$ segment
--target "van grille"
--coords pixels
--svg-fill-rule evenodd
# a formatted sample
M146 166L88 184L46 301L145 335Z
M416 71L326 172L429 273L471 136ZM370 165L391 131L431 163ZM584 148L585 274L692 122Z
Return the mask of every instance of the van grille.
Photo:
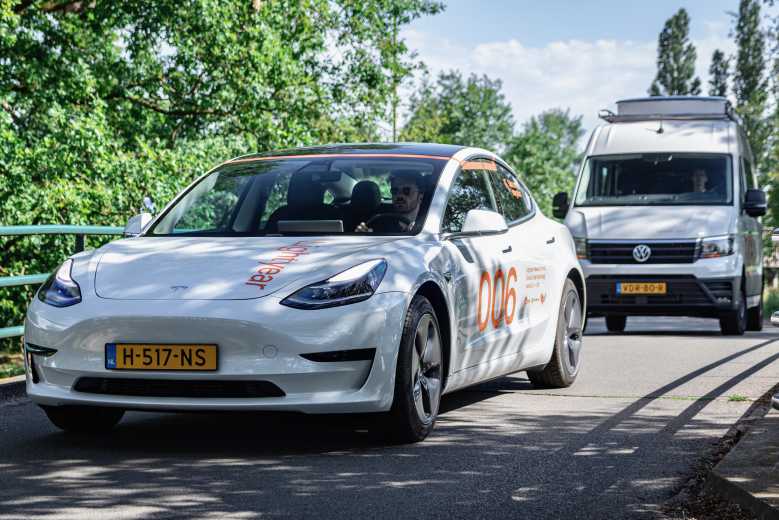
M697 246L697 241L675 242L658 242L646 241L624 242L607 242L595 241L588 244L590 262L597 264L675 264L692 263L696 260ZM651 250L651 257L645 262L637 262L633 257L633 249L640 244L646 244Z
M635 305L693 305L712 304L711 300L697 281L693 276L658 277L650 276L592 276L587 279L588 300L591 304L612 305L624 305L628 306ZM616 294L616 282L665 282L667 287L667 293L663 295L632 295Z

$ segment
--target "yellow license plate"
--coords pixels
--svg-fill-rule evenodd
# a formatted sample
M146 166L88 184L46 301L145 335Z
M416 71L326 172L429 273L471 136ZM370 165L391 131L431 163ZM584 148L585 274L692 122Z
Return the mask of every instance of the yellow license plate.
M110 343L105 345L105 365L107 369L132 370L171 370L194 371L215 371L218 366L217 345L211 344L146 344Z
M667 294L667 286L665 282L652 282L650 283L617 283L617 294L631 294L650 295Z

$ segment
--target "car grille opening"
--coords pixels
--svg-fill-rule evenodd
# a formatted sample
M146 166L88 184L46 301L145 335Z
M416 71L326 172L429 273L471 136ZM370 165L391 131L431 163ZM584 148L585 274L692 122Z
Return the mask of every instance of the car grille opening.
M364 349L354 349L313 353L301 354L301 357L314 362L336 362L359 361L373 361L375 354L375 348L366 348Z
M598 275L589 277L587 281L588 299L591 304L614 305L693 305L704 305L713 303L711 298L705 291L699 282L692 276L668 276L664 277L648 276L605 276ZM660 295L628 295L616 293L616 282L665 282L667 287L667 293Z
M691 263L695 262L697 251L697 242L693 241L668 243L647 241L643 242L607 242L593 241L588 244L589 256L590 261L595 264L668 264ZM651 256L644 262L639 262L634 259L633 254L634 247L645 243L651 250Z
M74 390L87 393L113 395L144 397L216 398L248 398L281 397L286 395L284 391L276 385L268 381L240 380L172 380L116 378L81 377L74 386Z

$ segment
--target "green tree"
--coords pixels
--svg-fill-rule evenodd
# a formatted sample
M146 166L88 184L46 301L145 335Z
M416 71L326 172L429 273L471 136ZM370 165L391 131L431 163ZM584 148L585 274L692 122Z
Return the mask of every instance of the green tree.
M696 49L689 39L689 17L686 9L682 8L667 21L658 38L657 75L650 87L649 94L653 96L670 95L699 95L701 91L701 80L695 76Z
M431 82L428 76L424 78L420 89L411 96L409 109L410 115L400 135L401 140L448 143L482 147L494 150L502 151L512 138L514 124L511 105L507 102L501 90L502 84L500 80L492 80L486 76L471 75L466 81L457 70L439 74L435 83Z
M737 50L733 81L733 88L737 103L736 108L744 123L744 128L757 162L761 167L767 151L765 144L770 130L765 119L768 99L768 86L766 78L766 48L765 37L760 26L760 3L756 0L741 0L736 24L735 35Z
M340 140L358 140L378 136L377 123L386 118L391 93L418 65L401 38L387 36L388 21L400 28L415 18L440 11L442 4L429 0L244 0L70 1L0 0L0 225L60 223L122 225L147 193L160 204L205 170L228 157L259 150ZM72 239L46 237L0 238L0 276L49 271L72 251ZM0 326L19 324L33 287L0 289Z
M730 60L721 50L718 49L713 52L712 59L709 69L709 95L726 97L728 90L728 84Z
M546 215L551 216L551 203L554 195L562 191L571 192L576 178L576 169L581 157L577 144L584 133L581 116L572 117L569 110L553 109L531 118L512 141L505 155L506 160L511 164L529 187L541 209Z

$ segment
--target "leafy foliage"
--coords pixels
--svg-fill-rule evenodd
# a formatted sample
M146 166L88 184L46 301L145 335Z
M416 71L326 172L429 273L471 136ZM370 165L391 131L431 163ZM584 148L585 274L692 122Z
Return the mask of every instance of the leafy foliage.
M696 50L689 38L689 17L685 8L680 8L678 12L666 21L665 25L658 38L657 74L649 90L649 94L653 96L668 95L699 95L701 91L701 83L699 78L694 77L696 56Z
M713 52L712 59L709 69L709 95L716 96L726 97L728 92L728 84L730 69L730 61L722 51L718 49Z
M397 28L418 17L440 11L441 4L432 0L206 0L149 2L0 0L0 225L57 223L121 225L136 211L145 194L162 203L210 167L230 157L259 150L324 142L375 139L378 120L385 117L394 87L419 66L402 39L387 33L388 23ZM72 237L1 238L0 276L49 271L72 251ZM0 327L19 324L33 287L0 289Z
M484 76L471 75L466 81L458 71L450 71L439 75L435 83L431 83L429 77L425 77L418 92L412 95L410 102L410 116L400 135L401 140L435 142L484 147L488 149L502 151L511 139L514 126L511 106L501 91L502 83Z
M569 110L552 109L530 119L512 141L505 157L529 187L541 209L547 216L551 216L551 204L553 196L559 192L572 192L576 177L576 168L582 157L576 145L584 133L581 116L571 116Z

